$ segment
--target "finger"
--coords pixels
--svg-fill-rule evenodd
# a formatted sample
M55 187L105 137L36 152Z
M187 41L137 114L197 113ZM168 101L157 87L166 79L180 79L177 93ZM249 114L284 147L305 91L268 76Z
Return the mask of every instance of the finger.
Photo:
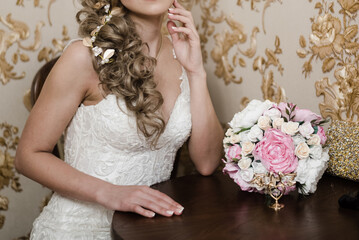
M159 203L166 208L171 209L174 211L184 208L178 203L170 197L167 195L157 190L151 189L150 187L150 191L151 190L149 194L151 194L154 199L154 201Z
M173 216L173 215L175 211L172 209L171 209L169 204L163 201L154 201L147 199L141 199L138 201L138 205L142 206L142 207L159 214L164 216L169 217Z
M186 35L191 41L195 41L196 40L195 37L196 36L190 28L182 27L172 27L172 30L177 33L182 33Z
M161 207L171 211L178 215L182 213L183 209L184 209L183 206L178 203L170 197L167 195L157 190L156 190L149 188L149 194L151 194L152 200L153 201L159 205Z
M145 217L153 218L155 216L155 212L145 209L142 207L138 205L134 205L133 209L132 210L132 211L141 215Z
M186 16L172 14L170 13L169 12L168 17L171 20L176 20L181 22L187 27L189 27L194 28L194 24L192 20Z
M178 33L172 28L176 27L176 24L172 21L168 21L167 23L167 27L168 31L170 34L172 38L172 41L175 42L179 40L179 36Z
M168 11L169 13L174 14L182 15L187 17L193 20L193 18L191 12L184 9L176 8L169 8Z

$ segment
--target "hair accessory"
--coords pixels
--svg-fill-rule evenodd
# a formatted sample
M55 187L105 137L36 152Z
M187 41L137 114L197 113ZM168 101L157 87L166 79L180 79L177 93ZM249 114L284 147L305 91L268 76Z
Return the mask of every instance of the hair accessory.
M102 21L102 25L96 27L91 33L91 37L87 37L83 39L83 45L91 48L95 57L99 57L98 56L102 59L101 62L102 65L107 63L112 62L111 57L114 55L115 51L114 49L108 49L105 51L100 47L94 45L94 43L98 34L102 27L108 23L111 20L112 16L110 9L110 4L106 4L100 3L102 4L96 4L95 7L97 9L105 8L104 9L107 14L107 15L103 16Z

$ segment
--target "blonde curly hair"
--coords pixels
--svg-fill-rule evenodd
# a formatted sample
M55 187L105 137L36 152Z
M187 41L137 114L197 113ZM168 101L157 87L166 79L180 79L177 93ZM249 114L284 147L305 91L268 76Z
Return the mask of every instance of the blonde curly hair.
M76 18L79 25L79 35L83 37L89 37L94 29L98 26L102 25L101 20L106 13L103 8L98 9L94 5L99 2L111 5L111 20L104 25L98 33L94 45L104 49L116 49L115 54L111 63L100 65L101 59L93 57L93 61L94 69L98 74L102 88L107 94L114 94L117 98L123 98L128 109L135 114L138 131L139 129L154 148L156 145L160 136L163 132L165 127L165 123L160 113L160 109L163 103L163 99L161 93L156 90L156 84L154 81L154 69L156 65L156 59L145 55L142 50L148 46L141 39L136 31L135 25L128 15L128 11L119 0L80 0L83 7L77 14Z

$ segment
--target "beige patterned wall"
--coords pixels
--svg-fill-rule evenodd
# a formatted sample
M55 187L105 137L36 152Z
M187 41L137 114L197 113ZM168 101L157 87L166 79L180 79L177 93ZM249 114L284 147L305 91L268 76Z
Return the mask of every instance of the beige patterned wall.
M76 36L77 28L75 17L76 10L72 0L4 0L1 5L0 12L0 128L0 239L14 239L25 235L30 231L33 220L39 214L41 205L49 190L19 174L15 171L13 162L19 137L28 115L28 111L23 102L24 95L29 89L33 78L36 72L44 63L60 53L70 38Z
M203 54L208 75L208 84L216 110L221 122L226 122L250 100L255 98L276 101L288 100L297 103L300 107L309 109L335 119L357 121L359 106L359 81L358 62L359 54L357 14L359 7L358 0L214 0L182 0L186 7L192 10L201 37ZM13 159L18 140L28 114L23 102L23 96L29 88L34 74L46 61L59 54L68 40L76 36L77 25L74 20L76 10L72 0L5 0L0 10L0 201L0 239L13 239L25 235L30 231L32 222L39 213L39 208L48 191L39 185L16 173L13 167Z
M359 2L355 0L298 0L294 1L286 0L233 0L229 1L209 0L193 0L195 4L192 10L195 15L203 45L203 51L209 78L209 86L219 118L223 122L228 122L237 111L253 98L268 99L275 101L287 100L296 103L303 108L308 108L323 115L335 119L353 121L357 120L359 108L359 83L358 62L359 54L357 14L359 7Z

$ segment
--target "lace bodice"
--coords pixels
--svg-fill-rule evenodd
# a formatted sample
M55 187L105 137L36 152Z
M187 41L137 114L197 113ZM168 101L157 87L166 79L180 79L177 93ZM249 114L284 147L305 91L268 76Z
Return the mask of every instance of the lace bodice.
M182 68L181 85L181 92L176 101L165 129L158 142L158 149L152 150L142 134L137 131L135 117L127 110L123 99L118 99L113 95L109 95L96 105L87 106L81 105L67 128L65 138L65 161L76 169L93 176L118 185L151 185L169 179L173 166L176 153L190 135L191 125L190 102L190 91L186 72ZM113 212L95 204L83 202L63 197L55 193L49 203L44 209L40 216L34 223L34 227L31 235L33 239L110 239L110 225Z

